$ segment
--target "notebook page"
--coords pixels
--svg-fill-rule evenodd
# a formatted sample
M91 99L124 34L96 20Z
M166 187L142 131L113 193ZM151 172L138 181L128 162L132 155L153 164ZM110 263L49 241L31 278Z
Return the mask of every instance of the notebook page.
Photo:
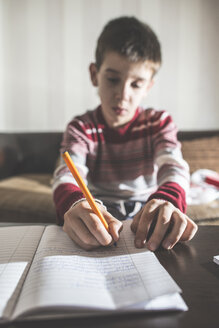
M147 291L148 298L151 299L155 298L159 296L170 294L176 292L181 292L181 290L169 274L159 262L154 253L149 251L142 253L142 250L137 250L134 245L132 233L129 228L126 233L128 237L124 239L124 243L126 248L132 259L133 263L138 270L139 274L142 278L142 281Z
M80 248L64 233L60 227L54 226L47 227L43 236L27 278L25 282L19 302L15 310L15 316L21 315L23 310L30 311L35 308L50 307L71 307L89 309L89 308L110 310L122 308L149 300L156 295L160 295L178 292L179 289L157 260L154 254L146 250L139 250L134 247L134 236L130 230L130 222L126 221L117 246L103 247L95 251L85 251ZM160 294L157 285L159 278L162 280L162 286Z
M1 227L0 230L0 316L5 318L10 316L22 285L36 249L45 227L39 226L17 226L13 227Z

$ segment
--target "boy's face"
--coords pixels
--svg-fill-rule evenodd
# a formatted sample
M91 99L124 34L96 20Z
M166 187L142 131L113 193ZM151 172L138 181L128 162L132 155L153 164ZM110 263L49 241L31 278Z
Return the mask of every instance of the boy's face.
M104 60L99 70L98 71L95 64L90 64L90 74L93 85L98 87L102 110L103 115L108 125L113 128L117 128L129 122L133 117L137 108L143 99L148 93L153 84L152 75L153 73L147 62L130 62L126 57L122 56L117 53L112 51L105 54Z

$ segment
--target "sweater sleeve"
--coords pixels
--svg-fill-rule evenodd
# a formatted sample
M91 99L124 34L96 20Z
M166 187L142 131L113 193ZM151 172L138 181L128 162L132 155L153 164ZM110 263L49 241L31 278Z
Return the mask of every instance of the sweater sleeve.
M53 199L55 204L57 216L57 223L62 225L65 212L67 211L74 202L84 197L74 178L63 160L62 156L60 156L59 164L56 169L53 176ZM76 119L75 119L71 122L70 122L63 136L63 140L61 146L60 153L63 153L64 151L68 151L72 159L84 181L87 183L88 168L86 165L86 161L87 155L89 148L89 139L86 135L82 122Z
M181 145L177 139L177 129L171 117L167 112L163 111L164 112L157 113L151 128L152 142L154 157L154 161L157 171L157 181L158 189L150 196L148 200L155 198L158 199L163 199L171 202L175 206L185 213L186 209L186 193L189 187L190 177L188 163L183 159L181 151Z
M177 183L171 182L167 182L162 185L158 187L157 191L151 195L148 199L148 201L152 199L162 199L170 202L184 213L186 212L186 195L184 189L180 187Z

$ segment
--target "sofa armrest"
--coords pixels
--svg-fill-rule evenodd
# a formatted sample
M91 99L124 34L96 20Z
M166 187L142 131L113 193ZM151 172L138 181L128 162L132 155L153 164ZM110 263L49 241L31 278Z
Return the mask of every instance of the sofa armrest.
M62 132L41 132L37 133L0 133L0 179L17 174L30 173L52 173L55 167L55 164L59 155L59 150L62 137Z
M22 159L22 154L19 148L16 137L12 134L1 133L0 136L0 179L4 179L6 177L14 175L19 164L19 163Z

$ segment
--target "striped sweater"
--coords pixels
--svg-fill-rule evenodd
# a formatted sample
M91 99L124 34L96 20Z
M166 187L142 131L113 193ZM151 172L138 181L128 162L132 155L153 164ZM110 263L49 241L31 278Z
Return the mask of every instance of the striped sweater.
M116 129L108 127L101 112L101 106L75 118L69 123L62 140L61 152L68 150L82 177L85 181L94 197L109 202L117 202L121 200L147 201L153 198L165 199L171 202L185 213L186 207L185 195L189 185L189 169L187 163L183 160L180 148L180 144L177 140L177 129L171 117L166 111L138 108L132 120L123 127ZM62 159L54 174L53 193L58 219L58 223L62 224L64 214L74 202L84 197L77 184Z

